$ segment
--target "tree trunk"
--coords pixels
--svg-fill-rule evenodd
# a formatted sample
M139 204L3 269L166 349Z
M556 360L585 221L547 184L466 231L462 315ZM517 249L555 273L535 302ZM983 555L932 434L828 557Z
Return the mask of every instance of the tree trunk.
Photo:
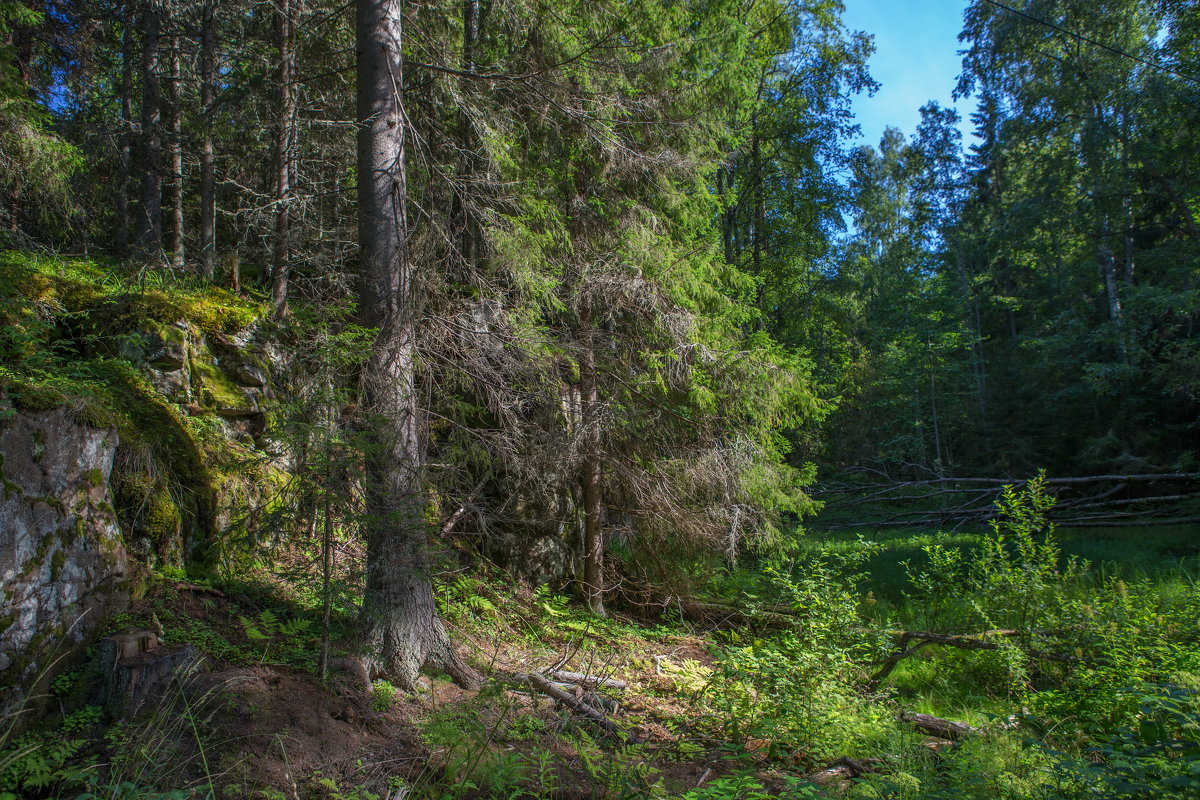
M30 83L34 39L32 30L26 25L17 22L8 27L7 43L12 54L12 61L17 73L17 83L13 88L17 90L19 96L32 100L35 95ZM22 197L24 185L23 175L19 169L13 175L9 195L9 210L8 227L11 238L10 246L18 246L23 205Z
M763 251L762 230L765 218L765 206L763 194L763 185L761 147L758 127L758 115L756 111L752 116L751 149L751 156L752 166L751 175L754 207L752 227L752 251L753 273L755 277L760 279L760 287L764 285L762 279L762 261ZM761 293L758 299L761 305Z
M323 513L322 554L322 620L319 665L319 676L322 683L328 679L329 652L329 639L332 601L331 588L333 561L333 521L331 509L331 494L327 487L325 492Z
M983 336L983 325L977 295L968 276L961 241L956 235L954 245L956 267L965 302L969 309L972 338L971 347L972 358L971 362L976 391L980 422L984 423L987 417L985 361L982 348Z
M451 211L453 229L457 232L460 267L464 281L476 265L478 236L477 223L471 208L471 196L478 174L477 154L479 150L469 114L463 109L459 109L459 144L458 185ZM474 74L476 67L476 49L479 32L479 0L463 0L463 24L462 71L467 74ZM471 91L470 78L462 77L460 87L465 96Z
M139 216L138 244L142 255L148 259L157 259L162 253L161 202L162 174L161 165L161 97L159 67L160 8L156 0L148 0L144 6L142 16L143 37L142 138L141 191L141 205Z
M1112 247L1109 240L1110 232L1108 221L1104 220L1100 228L1099 237L1098 258L1102 275L1104 279L1106 303L1109 318L1115 327L1116 331L1118 349L1123 359L1126 354L1125 349L1123 312L1118 283L1116 262Z
M215 166L211 116L215 99L215 43L214 0L205 0L202 13L200 70L201 74L202 138L200 149L200 210L199 239L200 271L203 279L210 281L214 278L216 246Z
M132 171L132 131L133 55L131 39L132 24L126 24L122 36L121 125L118 148L118 173L116 205L117 217L116 252L119 257L127 257L129 253L129 239L131 227L129 194Z
M403 109L401 0L356 0L359 243L364 282L362 305L367 323L379 329L363 378L364 401L376 436L366 466L367 568L363 609L366 637L377 666L402 688L414 689L420 669L427 665L443 669L463 685L475 684L478 676L458 658L436 610L432 588L422 481L422 442L415 387L415 329L418 311L413 269L408 253L405 114Z
M1124 250L1124 282L1126 286L1133 286L1135 281L1135 263L1133 234L1135 224L1133 210L1129 155L1129 125L1128 114L1122 114L1122 124L1124 131L1121 146L1121 153L1123 180L1122 203L1124 222L1123 240Z
M274 315L281 316L287 315L287 296L291 255L290 205L292 188L290 155L293 141L296 95L292 87L294 48L294 13L293 0L278 0L275 16L279 62L277 76L279 92L278 121L275 146L276 180L276 218L272 276L272 300Z
M184 226L184 183L182 133L182 111L180 86L181 72L178 36L171 36L170 41L171 72L168 87L169 106L171 116L168 149L171 165L171 211L172 249L171 264L176 269L183 269L185 257Z
M602 476L600 446L600 427L595 356L594 328L590 299L585 298L581 305L579 322L581 343L580 368L581 423L585 450L582 468L581 483L584 511L584 562L583 591L585 602L593 613L604 617L604 547L602 527Z

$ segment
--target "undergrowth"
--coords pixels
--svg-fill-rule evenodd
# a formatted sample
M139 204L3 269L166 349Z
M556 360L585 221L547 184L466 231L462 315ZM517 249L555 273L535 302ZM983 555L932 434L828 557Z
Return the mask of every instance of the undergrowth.
M367 703L367 713L416 724L423 767L380 784L319 770L297 777L298 795L270 787L230 796L222 769L203 762L223 735L201 701L180 694L148 720L120 724L97 706L66 702L87 671L75 670L54 683L66 709L55 723L0 744L0 797L314 797L380 800L393 791L410 798L686 797L692 800L829 797L888 799L1071 800L1086 798L1187 798L1200 791L1200 586L1185 569L1171 574L1169 587L1067 554L1045 514L1051 501L1040 478L1005 492L993 530L967 545L931 540L905 568L905 580L893 602L879 602L886 591L870 568L887 544L838 543L714 582L761 623L705 633L673 614L655 623L624 617L596 618L553 590L515 587L501 571L447 571L439 583L439 610L474 649L474 661L495 676L481 693L450 697L446 679L435 675L426 694L411 697L378 678ZM166 642L190 641L221 662L317 674L319 598L309 585L263 575L196 586L186 614L173 577L163 579L134 616L118 617L112 627L159 626ZM624 743L544 699L510 676L556 664L629 683L628 690L593 689L582 697L640 740ZM984 650L929 645L901 659L886 678L873 679L903 630L983 638ZM982 731L955 741L934 741L898 718L906 710L966 720ZM822 783L813 777L842 757L872 766L848 779ZM336 653L352 638L355 608L338 608L331 622Z

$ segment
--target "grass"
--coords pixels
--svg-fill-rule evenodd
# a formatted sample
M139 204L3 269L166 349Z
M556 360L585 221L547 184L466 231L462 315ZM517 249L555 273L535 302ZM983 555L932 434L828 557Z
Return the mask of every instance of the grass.
M1056 535L1064 556L1076 556L1090 561L1097 577L1117 577L1127 580L1153 579L1170 592L1172 586L1196 580L1200 573L1200 525L1179 525L1150 528L1138 527L1104 528L1057 528ZM982 528L949 532L926 529L891 528L855 531L816 531L805 543L802 552L814 553L820 549L853 550L864 540L882 546L865 565L870 578L866 587L881 603L881 611L894 610L901 601L908 582L906 563L918 571L928 563L923 547L938 544L970 551L977 548L989 532Z
M1182 525L1150 528L1058 528L1055 534L1065 560L1073 556L1087 561L1091 567L1072 584L1071 597L1083 598L1100 593L1117 581L1148 586L1163 603L1182 602L1200 578L1200 540L1196 526ZM802 546L806 556L829 550L848 553L860 549L863 542L873 542L877 548L864 564L861 588L868 599L862 608L869 618L896 630L921 630L930 626L923 606L906 595L911 586L908 575L925 570L930 562L924 548L937 545L970 553L978 551L989 532L985 529L944 532L935 530L890 528L858 532L832 531L814 533ZM887 680L887 686L908 709L982 725L1012 713L1012 699L984 689L1002 683L1003 660L998 653L980 653L931 648L901 662Z

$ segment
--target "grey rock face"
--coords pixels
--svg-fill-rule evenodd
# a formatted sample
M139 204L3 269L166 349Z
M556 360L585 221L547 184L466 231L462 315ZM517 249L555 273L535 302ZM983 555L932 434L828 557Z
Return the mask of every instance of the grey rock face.
M67 408L34 413L14 413L0 423L0 452L4 491L0 506L0 708L7 705L24 690L52 676L54 661L90 637L107 616L123 609L128 603L125 582L127 558L113 509L108 483L118 438L115 431L91 429L76 422Z

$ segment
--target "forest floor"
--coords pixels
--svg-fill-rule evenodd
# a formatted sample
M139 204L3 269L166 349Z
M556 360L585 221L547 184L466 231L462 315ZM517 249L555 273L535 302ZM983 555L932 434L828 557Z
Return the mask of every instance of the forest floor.
M175 576L158 579L149 593L108 626L111 631L159 630L163 644L192 643L205 655L204 668L170 690L155 709L132 720L112 721L93 705L94 658L54 682L63 727L75 738L58 763L46 747L48 779L40 796L71 797L82 773L103 774L103 787L142 786L140 795L227 798L509 797L528 796L562 797L676 796L734 773L766 790L783 790L785 775L763 741L736 748L720 740L703 692L713 677L715 643L705 632L685 625L648 625L617 613L604 620L584 613L563 597L512 585L498 572L489 580L459 579L444 588L443 612L463 653L491 678L480 691L459 689L444 676L423 677L421 692L407 694L378 679L368 686L336 657L327 683L316 677L320 613L288 584L264 574L253 580L192 583ZM621 681L626 688L579 691L576 696L601 709L638 742L624 743L511 677L553 668ZM348 634L350 619L335 620L334 638Z
M597 619L563 596L522 586L497 569L447 572L439 586L439 605L462 651L490 678L481 691L463 691L443 676L430 676L414 695L378 680L371 684L336 658L328 682L318 680L321 608L311 582L262 570L237 580L193 583L180 574L158 576L130 613L111 621L110 632L155 629L166 643L191 643L207 656L204 670L170 690L155 709L126 720L95 704L96 659L80 664L55 681L43 728L0 748L0 798L131 798L398 800L402 798L588 798L683 797L695 800L782 798L979 798L1188 797L1200 788L1200 703L1195 702L1200 634L1196 627L1198 546L1192 530L1061 532L1062 552L1043 552L1006 565L988 561L989 537L985 533L885 532L871 546L844 534L810 534L788 571L751 566L723 572L712 584L716 613L705 616L676 603L655 620L618 613ZM898 629L971 633L1015 620L1005 598L1036 596L1049 608L1039 620L1076 605L1097 618L1067 664L1021 658L1017 648L982 651L932 647L901 661L881 685L868 679ZM557 668L625 682L626 687L571 691L619 726L618 737L519 681L520 675ZM966 594L951 587L945 551L952 547L1005 579L989 589L984 569ZM917 730L901 716L912 711L967 722L981 731L956 741ZM349 606L333 613L333 655L346 655L354 617ZM1061 573L1073 552L1112 556L1077 574ZM1097 770L1121 763L1111 752L1133 761L1140 777ZM1094 661L1084 647L1112 648L1123 641L1121 655ZM1148 734L1189 748L1139 741L1149 719L1163 727ZM1038 564L1048 569L1035 585L1027 577ZM975 615L986 598L996 616ZM1048 638L1038 647L1066 646L1067 641ZM1135 787L1104 794L1104 786Z

